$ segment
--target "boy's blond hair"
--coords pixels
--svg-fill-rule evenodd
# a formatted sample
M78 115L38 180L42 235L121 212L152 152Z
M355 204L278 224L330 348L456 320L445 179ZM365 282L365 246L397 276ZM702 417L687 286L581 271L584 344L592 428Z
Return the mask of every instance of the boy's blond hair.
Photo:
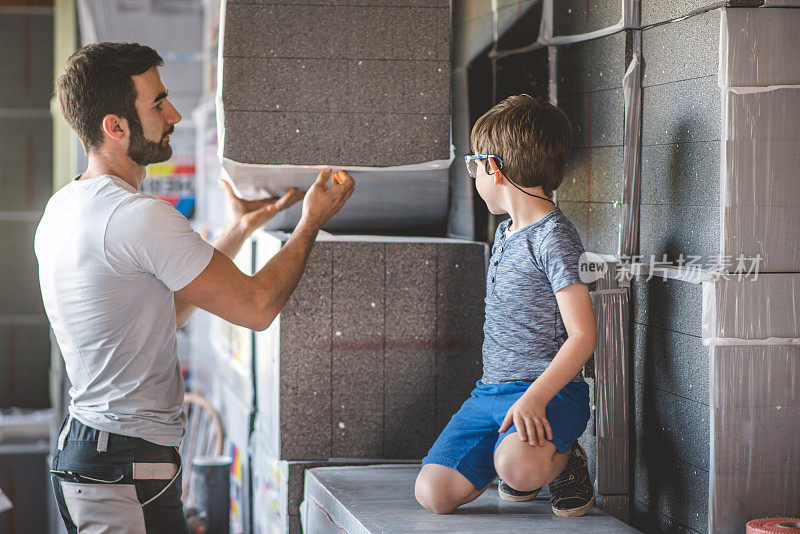
M544 192L549 198L563 180L567 159L572 143L572 126L565 112L541 98L524 94L509 97L496 105L478 119L472 129L470 141L474 153L493 154L503 159L503 172L506 178L523 187L542 186Z

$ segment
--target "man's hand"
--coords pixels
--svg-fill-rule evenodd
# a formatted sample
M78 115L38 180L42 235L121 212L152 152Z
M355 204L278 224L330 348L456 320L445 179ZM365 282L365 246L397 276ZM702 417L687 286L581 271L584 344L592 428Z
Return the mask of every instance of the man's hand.
M327 168L321 170L315 182L305 196L301 221L305 221L314 227L319 228L341 209L354 190L354 180L347 172L340 170L332 174L331 169ZM332 176L332 185L328 188L327 183Z
M545 407L547 403L539 400L526 392L510 407L498 433L504 433L514 422L520 441L526 441L532 446L544 446L547 440L553 440L551 427L546 417Z
M273 197L257 200L245 200L237 197L229 183L224 180L218 180L226 194L234 223L238 223L247 234L251 233L262 226L279 212L290 207L302 199L305 193L295 188L290 189L283 197Z

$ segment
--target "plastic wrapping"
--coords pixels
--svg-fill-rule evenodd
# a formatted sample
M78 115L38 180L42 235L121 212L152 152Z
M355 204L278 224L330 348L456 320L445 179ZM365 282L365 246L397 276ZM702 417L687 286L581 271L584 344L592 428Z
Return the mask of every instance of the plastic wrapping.
M796 52L800 44L800 9L727 9L721 11L720 52L718 80L723 96L723 129L720 188L720 255L731 258L761 258L760 267L761 272L800 272L800 251L793 237L800 234L800 190L797 186L797 170L800 166L800 153L797 149L800 138L800 60Z
M630 348L629 339L630 290L626 287L620 287L620 263L611 256L595 256L595 260L607 269L603 276L596 281L595 289L590 292L593 303L597 324L597 347L594 353L595 385L595 403L597 466L597 492L604 495L626 496L630 490L630 413L628 400L630 395Z
M454 159L454 148L449 142L449 158L386 167L342 165L334 161L321 161L314 165L272 164L268 162L248 163L225 157L226 149L225 108L223 104L223 83L225 68L224 46L227 12L232 8L223 2L220 17L220 40L218 61L216 102L218 154L225 172L244 198L262 197L266 195L281 196L294 186L305 191L312 185L320 169L327 165L348 171L357 183L353 194L346 204L325 226L326 230L339 231L422 230L427 232L434 228L438 231L446 226L449 195L449 168ZM336 122L337 128L312 135L312 140L323 142L322 134L329 135L338 148L330 150L344 160L350 159L345 152L346 140L353 138L353 130L360 131L362 123L372 124L371 136L362 140L362 146L374 147L374 154L381 154L381 146L395 150L399 145L410 155L432 145L438 131L432 123L449 111L449 90L447 101L434 103L446 111L439 111L429 103L431 111L423 113L421 103L410 113L385 106L377 110L333 109L328 112L303 112L304 116L319 115L308 120L324 125L331 122L331 117L369 117L365 119ZM398 77L395 87L400 87L406 77L418 84L419 97L415 94L394 95L390 104L400 108L435 90L421 82L434 76L420 67ZM292 230L299 220L302 207L298 204L274 217L263 228L270 230ZM398 138L381 139L379 125L388 126L387 117L406 117L419 115L419 121L413 124L397 124ZM358 97L374 93L376 84L388 85L386 79L377 77L360 80L364 86L362 92L354 89L337 100L346 104ZM260 142L255 145L283 142L264 135L254 137ZM411 60L416 56L402 59L404 67L413 63L425 64L431 62ZM361 47L384 45L385 41L360 42ZM373 102L383 102L388 98L386 93L373 95ZM363 48L359 54L369 62L370 55ZM332 56L327 61L352 61ZM327 40L319 39L319 47L328 46ZM328 52L318 52L319 57L328 57Z
M623 80L623 89L625 105L625 114L623 160L623 191L618 253L618 257L631 257L638 254L639 244L639 215L642 141L641 136L642 112L641 60L641 32L634 32L634 53Z
M711 428L709 494L709 533L713 534L741 531L747 521L755 517L794 514L800 502L800 342L800 274L763 274L755 278L723 279L703 282L703 343L710 346L710 392Z

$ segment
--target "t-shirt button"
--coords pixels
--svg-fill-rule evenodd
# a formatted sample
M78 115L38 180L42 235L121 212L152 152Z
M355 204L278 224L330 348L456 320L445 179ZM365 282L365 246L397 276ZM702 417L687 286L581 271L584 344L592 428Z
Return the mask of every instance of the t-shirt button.
M494 264L496 266L500 263L497 261L495 261Z
M504 250L504 248L502 247L499 248L500 252L503 252Z
M495 281L495 277L492 277L491 280L492 283L496 282Z

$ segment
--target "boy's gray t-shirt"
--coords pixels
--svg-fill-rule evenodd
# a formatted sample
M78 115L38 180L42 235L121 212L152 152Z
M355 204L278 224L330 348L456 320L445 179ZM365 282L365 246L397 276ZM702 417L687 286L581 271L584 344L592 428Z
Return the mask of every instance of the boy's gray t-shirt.
M556 300L555 293L566 286L582 282L579 275L579 260L584 250L578 231L557 207L535 223L507 235L506 230L511 220L502 221L497 230L487 275L483 353L484 370L482 379L483 383L505 383L517 381L533 381L546 369L568 336ZM583 381L579 372L572 381Z

